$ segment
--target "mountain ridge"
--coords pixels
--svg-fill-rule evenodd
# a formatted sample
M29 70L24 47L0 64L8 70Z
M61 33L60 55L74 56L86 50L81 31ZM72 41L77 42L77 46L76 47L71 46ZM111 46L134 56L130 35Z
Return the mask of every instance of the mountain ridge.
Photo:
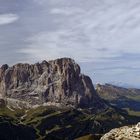
M106 95L111 96L113 95L115 99L116 98L118 97L116 96L120 96L135 95L140 95L140 89L136 88L128 88L115 85L106 83L106 84L101 85L103 84L97 84L96 86L96 90L100 96L101 95L104 99L105 97L106 96L102 95L106 93ZM110 100L113 100L113 96L112 99ZM107 99L107 96L106 97Z
M98 84L96 87L96 91L100 97L108 102L112 105L117 107L121 109L125 109L126 110L133 115L139 115L140 117L140 89L133 88L129 88L119 87L115 85L115 86L110 84L106 84L104 85Z
M73 60L69 58L59 58L61 59L52 60L47 62L45 60L40 63L30 64L24 63L26 64L19 63L10 67L6 64L1 66L0 71L0 94L3 98L20 100L21 101L26 101L32 105L40 105L44 103L46 103L55 104L55 103L74 106L81 107L95 107L96 109L97 105L100 108L104 107L104 104L96 92L92 83L91 79L87 76L81 73L81 70L79 65Z

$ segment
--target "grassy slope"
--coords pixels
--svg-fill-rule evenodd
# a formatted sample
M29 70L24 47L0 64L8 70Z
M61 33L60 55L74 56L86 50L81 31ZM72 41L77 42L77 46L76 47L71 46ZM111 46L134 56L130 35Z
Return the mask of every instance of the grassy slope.
M0 123L5 125L5 120L6 122L7 129L9 127L9 123L12 126L10 131L8 132L17 132L19 133L14 133L14 136L12 133L8 134L12 138L15 136L22 140L21 138L22 136L25 140L25 136L28 136L28 139L49 140L71 140L79 137L84 135L93 134L91 137L96 136L95 134L102 134L109 131L110 129L124 125L129 124L137 123L140 119L139 117L134 117L128 116L128 114L124 111L112 108L111 107L104 111L104 112L97 114L92 114L87 111L79 111L75 109L71 109L65 108L66 109L61 109L54 107L37 107L39 108L28 110L30 111L19 110L13 111L7 108L0 109ZM8 130L4 129L6 130L0 128L1 132L6 131ZM85 136L84 139L86 139Z
M23 116L23 110L20 110L12 111L9 109L5 107L6 108L0 108L0 139L3 140L24 140L26 139L31 140L35 139L35 130L32 128L28 126L21 124L20 119L19 119L22 114Z
M130 95L125 97L129 98L127 99L130 99L140 102L140 95Z
M80 138L74 139L77 140L100 140L100 139L102 135L98 135L97 133L97 135L89 134L89 135L78 137Z

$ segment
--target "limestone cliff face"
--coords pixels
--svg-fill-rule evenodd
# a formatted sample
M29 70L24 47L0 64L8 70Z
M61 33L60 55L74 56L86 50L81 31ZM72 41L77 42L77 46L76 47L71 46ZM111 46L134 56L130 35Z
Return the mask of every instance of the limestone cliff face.
M38 104L49 102L61 103L67 105L72 104L70 105L85 107L98 106L102 106L102 103L100 103L100 99L96 93L93 86L91 79L87 76L81 74L79 65L75 63L75 61L69 58L61 58L63 59L59 59L52 61L46 62L48 61L43 61L42 63L38 63L30 65L31 64L17 64L11 67L7 65L3 65L0 69L0 95L7 98L16 99L23 101L27 101L29 103L33 105Z

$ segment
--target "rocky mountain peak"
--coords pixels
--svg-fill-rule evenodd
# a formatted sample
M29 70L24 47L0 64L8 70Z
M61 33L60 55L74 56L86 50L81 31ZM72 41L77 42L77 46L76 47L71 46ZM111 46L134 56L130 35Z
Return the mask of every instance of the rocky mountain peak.
M0 69L0 94L1 96L11 100L12 99L23 101L25 101L31 104L32 105L47 103L49 104L54 103L84 107L93 107L100 106L104 105L100 102L100 99L96 93L91 80L89 77L82 74L79 65L73 60L69 58L60 58L62 59L58 59L51 61L45 61L45 60L40 63L32 64L24 64L20 63L10 67L7 65L3 65Z

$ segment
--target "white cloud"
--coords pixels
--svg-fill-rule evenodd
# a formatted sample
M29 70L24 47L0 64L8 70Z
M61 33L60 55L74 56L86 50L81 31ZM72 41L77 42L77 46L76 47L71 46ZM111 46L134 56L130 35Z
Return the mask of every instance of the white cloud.
M139 46L140 42L139 38L140 34L140 1L138 0L97 0L78 0L74 1L70 0L50 0L46 1L42 0L40 2L41 10L44 11L40 14L39 19L43 19L44 23L40 25L46 24L45 29L32 36L27 40L26 39L28 45L20 51L28 55L28 60L37 61L44 59L53 59L61 57L70 57L75 59L81 66L83 72L88 74L93 80L95 82L99 81L104 82L115 81L119 81L132 84L137 82L138 83L140 82L140 78L137 77L139 70L140 63L139 58L140 52L140 48Z
M28 40L30 44L27 48L22 50L23 51L29 54L30 58L36 56L36 58L41 59L47 58L50 59L66 56L71 57L79 61L98 61L108 59L110 62L112 58L119 57L124 53L140 53L140 48L139 46L140 42L139 38L140 34L140 15L139 17L140 9L140 5L136 4L137 0L133 1L123 2L119 0L119 2L108 0L103 3L103 1L98 2L95 0L88 0L88 3L83 1L84 0L79 0L80 5L72 1L68 3L64 0L60 0L64 5L59 6L55 5L51 7L49 16L54 17L54 20L48 21L51 23L55 23L58 27L54 30L49 30L40 33L32 37ZM55 3L57 1L52 1Z
M71 7L65 7L62 9L58 8L54 8L50 10L50 13L53 14L57 14L67 16L71 16L72 15L73 16L75 14L84 14L85 12L85 10L80 8L75 8L71 9Z
M19 19L19 17L15 14L0 14L0 25L4 25L12 23Z
M12 6L9 2L6 2L5 10L15 10L17 15L11 14L0 15L0 26L14 22L19 19L18 15L22 15L21 21L18 25L14 24L7 28L0 28L1 35L0 40L1 45L0 50L2 57L1 62L17 62L19 59L28 62L34 61L39 61L43 59L52 59L60 57L71 57L80 63L83 71L87 73L97 81L111 81L115 80L124 81L128 81L140 83L140 78L138 78L140 65L140 46L139 48L140 40L139 38L140 34L140 0L74 0L27 0L22 3L18 2ZM7 58L7 51L10 47L13 52L12 55ZM7 3L11 7L7 8ZM2 3L0 4L4 7Z

